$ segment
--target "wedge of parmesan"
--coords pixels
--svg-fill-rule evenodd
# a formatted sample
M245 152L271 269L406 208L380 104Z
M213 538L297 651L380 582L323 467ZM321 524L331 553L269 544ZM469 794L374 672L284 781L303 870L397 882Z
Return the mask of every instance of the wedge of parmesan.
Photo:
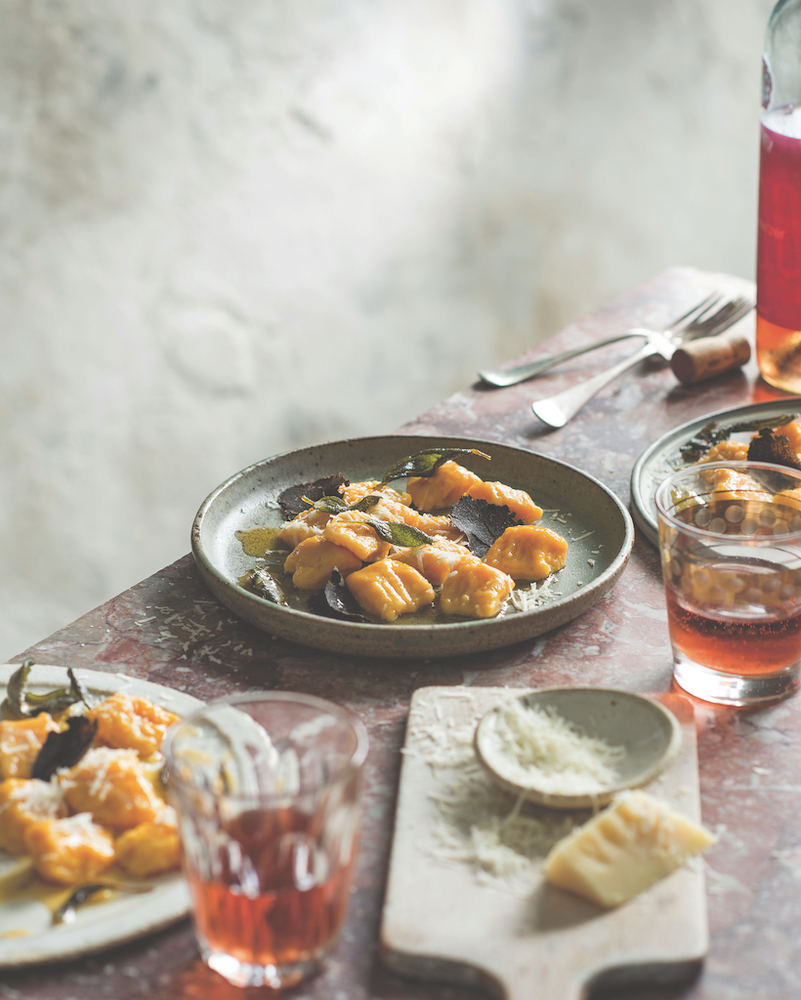
M713 844L715 838L707 829L675 811L666 803L644 792L628 791L618 796L611 805L555 845L546 858L545 875L551 883L607 908L622 904L683 865L691 857L700 853Z

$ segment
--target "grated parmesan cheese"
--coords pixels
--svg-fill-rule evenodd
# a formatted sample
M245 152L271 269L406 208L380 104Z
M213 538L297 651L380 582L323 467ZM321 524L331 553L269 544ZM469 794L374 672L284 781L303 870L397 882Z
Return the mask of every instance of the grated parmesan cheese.
M22 805L32 814L43 817L56 816L63 804L64 799L63 790L56 785L37 779L19 780L17 785L11 789L7 800L0 805L0 815L14 803Z
M92 747L84 755L78 763L71 768L60 768L56 773L56 778L64 791L77 786L77 782L74 776L79 773L82 777L89 776L88 794L102 802L114 791L114 780L109 775L109 769L114 761L127 761L132 768L140 761L137 751L127 748Z
M562 812L546 809L518 799L499 788L476 758L474 744L476 726L487 707L483 697L480 708L473 693L464 689L455 689L450 696L458 709L446 720L438 719L437 704L419 703L421 712L408 732L405 754L423 759L438 776L437 788L429 797L435 814L430 838L419 844L419 849L440 864L467 866L478 883L525 898L541 878L544 859L554 845L591 814L589 810Z
M528 611L548 603L552 598L561 596L561 592L552 589L557 580L556 575L553 574L540 581L534 582L527 587L518 587L512 592L510 600L513 606L520 611Z
M614 786L619 778L616 764L625 757L625 748L591 736L556 712L554 708L528 705L517 698L498 707L487 735L487 750L492 752L491 765L505 778L516 785L534 787L543 792L561 794L591 794L604 791Z

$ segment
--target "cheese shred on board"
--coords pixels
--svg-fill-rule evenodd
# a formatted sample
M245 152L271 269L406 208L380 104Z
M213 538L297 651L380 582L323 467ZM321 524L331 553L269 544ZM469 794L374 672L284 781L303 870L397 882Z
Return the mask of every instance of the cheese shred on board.
M616 765L625 755L625 748L588 735L549 706L545 708L525 704L518 698L500 706L496 711L491 743L493 766L508 780L520 786L535 785L541 791L560 794L590 794L603 791L613 786L619 778Z
M639 790L619 793L608 808L564 811L543 808L499 788L476 758L473 739L478 721L493 705L483 695L478 703L473 692L458 687L435 702L418 701L418 711L408 730L404 754L424 761L437 776L436 786L428 795L435 816L430 835L416 846L439 864L467 866L478 883L525 898L544 880L605 907L616 907L678 868L711 845L716 839L710 832L655 797ZM522 706L528 714L510 724L511 732L532 745L546 733L545 769L549 772L556 766L549 756L555 746L560 757L567 754L572 771L589 771L607 785L624 750L571 729L565 718L538 710L536 720L531 709ZM495 708L511 708L513 719L517 714L508 692L498 698ZM446 698L453 703L450 714L442 709Z
M431 838L418 846L440 864L467 865L478 882L525 897L541 877L544 860L551 848L591 815L591 811L557 812L518 799L497 787L475 756L473 740L477 723L486 708L479 710L472 693L462 690L453 693L457 718L440 719L433 704L427 718L420 718L407 735L405 754L422 758L440 777L438 790L430 796L436 817Z

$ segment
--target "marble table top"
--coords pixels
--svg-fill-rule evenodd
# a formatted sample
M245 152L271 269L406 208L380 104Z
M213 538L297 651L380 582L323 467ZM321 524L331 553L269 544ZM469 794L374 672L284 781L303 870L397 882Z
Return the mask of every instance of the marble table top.
M488 653L430 660L364 659L315 651L269 635L237 619L210 596L189 554L20 654L34 656L38 662L126 673L186 691L204 699L263 688L312 692L349 706L365 720L371 739L365 789L363 834L352 902L341 941L320 975L288 994L306 1000L465 1000L488 995L461 987L418 982L389 973L378 958L378 930L389 856L405 722L412 691L424 685L449 685L526 687L569 684L610 685L647 693L671 690L671 659L658 553L639 536L628 566L613 590L577 619L541 637ZM706 856L711 947L700 976L686 987L625 992L631 1000L680 997L695 1000L789 1000L801 996L801 763L796 755L801 734L801 701L796 698L748 713L696 703L703 819L720 837ZM783 396L760 380L755 363L708 382L683 386L666 367L646 365L607 388L562 430L549 430L532 415L529 402L594 372L632 351L625 341L571 361L536 380L498 391L476 384L448 398L400 429L407 434L452 434L508 443L568 462L602 481L628 505L630 472L638 455L666 430L709 411ZM1 973L0 996L25 1000L223 998L264 995L230 987L201 964L188 920L160 933L83 960ZM523 361L595 340L626 328L667 322L716 286L734 293L754 290L745 280L676 266L643 283L516 360Z

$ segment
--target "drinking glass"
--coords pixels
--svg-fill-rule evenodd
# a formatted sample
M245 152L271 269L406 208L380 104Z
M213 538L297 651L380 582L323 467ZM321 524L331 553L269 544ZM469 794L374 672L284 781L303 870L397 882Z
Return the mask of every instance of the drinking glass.
M658 487L655 498L660 537L660 548L676 683L688 693L706 701L736 705L753 705L787 696L797 689L801 667L801 471L757 462L720 462L689 466L668 476Z
M215 701L170 727L164 742L170 798L178 813L182 841L184 870L190 889L196 934L204 962L236 986L265 986L277 989L293 985L318 970L334 947L346 913L360 825L359 797L361 774L369 743L362 722L347 709L313 696L284 692L266 692Z

